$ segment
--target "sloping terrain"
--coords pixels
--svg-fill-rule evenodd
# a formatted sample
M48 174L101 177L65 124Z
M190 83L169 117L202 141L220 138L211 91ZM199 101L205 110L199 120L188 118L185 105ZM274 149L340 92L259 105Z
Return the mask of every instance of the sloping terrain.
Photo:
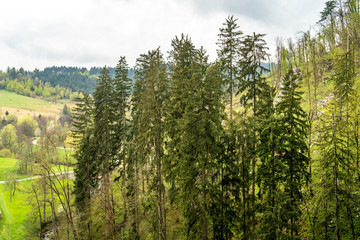
M9 114L13 114L17 116L29 115L32 116L34 115L37 116L40 114L43 116L50 116L57 117L61 112L65 103L68 105L74 105L69 101L60 101L57 103L52 103L48 101L43 100L39 98L33 98L20 95L16 94L17 93L9 92L4 90L0 90L0 116L4 117L7 110Z

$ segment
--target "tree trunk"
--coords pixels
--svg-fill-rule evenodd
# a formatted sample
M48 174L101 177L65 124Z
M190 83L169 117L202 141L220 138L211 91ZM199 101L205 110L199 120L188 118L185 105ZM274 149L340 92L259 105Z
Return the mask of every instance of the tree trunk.
M208 227L207 220L206 197L206 173L205 162L203 165L202 174L202 178L203 192L202 196L203 206L202 222L203 228L203 240L207 240L208 238Z
M333 128L334 154L334 162L335 160L334 169L334 185L335 189L334 193L335 201L335 224L336 240L340 240L339 225L339 212L338 193L338 159L337 154L336 129L336 120L335 116L336 112L336 106L334 111L333 118Z
M230 65L231 63L230 68L230 84L229 89L230 87L230 121L232 121L233 104L233 95L232 97L233 93L233 78L232 74L233 76L232 67L232 60L229 61L231 62Z
M110 198L110 179L109 158L108 153L106 153L105 164L106 164L105 175L104 183L105 187L105 218L106 222L105 229L105 233L106 239L111 239L113 234L111 230L112 228L112 218Z
M123 160L123 203L124 219L126 222L127 216L127 206L126 187L126 154L125 150L126 134L126 128L125 130L126 124L126 120L125 113L122 114L124 114L123 119L123 127L122 132L123 130L122 137L122 142ZM123 101L127 101L125 100L123 99Z

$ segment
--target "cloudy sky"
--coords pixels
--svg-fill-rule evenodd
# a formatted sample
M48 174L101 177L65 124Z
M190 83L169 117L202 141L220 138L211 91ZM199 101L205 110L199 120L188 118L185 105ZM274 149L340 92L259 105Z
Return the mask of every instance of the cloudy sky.
M30 0L8 0L0 2L0 70L4 71L8 66L18 68L23 67L27 70L40 69L49 66L77 66L81 67L102 66L115 66L120 55L126 57L130 66L134 65L136 59L139 55L159 46L165 55L170 49L170 42L173 37L182 33L189 34L197 47L203 46L207 50L211 60L216 58L216 45L218 30L228 15L234 15L237 19L241 29L245 34L260 33L267 33L266 40L270 48L269 54L274 55L275 38L280 36L284 39L291 37L295 38L298 32L307 30L319 20L319 14L325 6L325 0Z

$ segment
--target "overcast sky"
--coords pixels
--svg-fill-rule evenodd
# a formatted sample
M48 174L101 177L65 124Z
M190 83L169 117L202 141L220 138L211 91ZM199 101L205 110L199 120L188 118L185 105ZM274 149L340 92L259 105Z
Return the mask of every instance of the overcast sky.
M204 46L213 61L216 57L216 47L217 35L224 20L228 15L234 15L237 19L241 29L245 34L260 33L267 33L266 40L270 48L269 54L274 55L275 38L280 36L285 39L289 37L296 37L297 32L309 30L319 19L319 15L325 5L325 0L30 0L8 0L0 2L0 70L5 70L8 66L18 68L23 67L27 70L41 69L48 66L77 66L81 67L102 66L115 66L120 56L126 56L129 65L134 66L136 58L141 54L160 46L165 56L170 49L170 44L175 35L183 33L190 35L196 47Z

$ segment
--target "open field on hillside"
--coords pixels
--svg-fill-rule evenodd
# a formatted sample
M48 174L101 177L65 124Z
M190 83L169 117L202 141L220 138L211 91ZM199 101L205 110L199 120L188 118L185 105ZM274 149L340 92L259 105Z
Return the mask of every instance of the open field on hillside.
M33 116L33 115L37 116L40 114L44 116L49 116L58 117L62 110L65 103L69 106L74 106L74 103L67 100L62 100L55 104L38 98L33 98L20 95L16 94L17 93L9 92L4 90L0 90L0 116L4 117L7 110L10 114L14 114L18 116L28 115Z

